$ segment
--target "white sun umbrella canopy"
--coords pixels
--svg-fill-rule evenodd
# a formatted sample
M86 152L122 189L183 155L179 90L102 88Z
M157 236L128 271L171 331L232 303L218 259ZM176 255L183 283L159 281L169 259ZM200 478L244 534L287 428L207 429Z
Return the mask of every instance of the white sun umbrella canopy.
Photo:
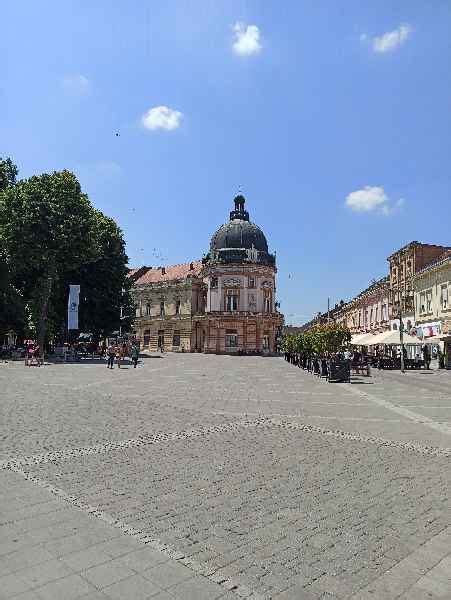
M369 345L369 341L370 342L376 337L374 334L370 333L365 333L363 334L358 334L354 336L352 336L351 341L351 345L364 346Z
M371 341L367 342L367 345L401 345L400 334L399 329L394 331L386 331L376 335ZM421 345L423 343L418 338L410 335L404 332L403 339L403 344L417 345Z

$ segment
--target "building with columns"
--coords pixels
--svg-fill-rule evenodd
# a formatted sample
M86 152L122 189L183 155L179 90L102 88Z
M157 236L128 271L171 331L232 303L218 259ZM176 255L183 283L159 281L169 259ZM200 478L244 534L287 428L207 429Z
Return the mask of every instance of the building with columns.
M275 351L277 336L283 323L283 316L277 311L276 298L276 262L274 254L269 253L266 237L259 227L250 221L249 214L245 209L245 198L239 194L234 200L234 208L230 213L229 222L221 226L212 237L209 252L203 261L204 268L202 274L206 292L205 352L213 353L254 352L271 353Z
M275 352L277 341L283 322L283 316L277 311L276 292L276 263L274 254L269 253L266 237L258 226L250 221L243 195L238 195L234 200L234 208L230 213L230 220L220 227L212 237L208 254L202 260L175 266L155 268L145 267L129 271L133 282L132 294L136 308L135 331L142 348L154 351L162 347L171 351L195 351L209 353L258 353L269 354Z

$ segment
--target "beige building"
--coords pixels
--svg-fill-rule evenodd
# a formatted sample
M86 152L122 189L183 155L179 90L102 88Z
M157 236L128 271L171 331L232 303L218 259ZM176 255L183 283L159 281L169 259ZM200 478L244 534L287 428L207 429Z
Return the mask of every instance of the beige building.
M374 282L357 296L346 304L344 304L335 318L336 322L346 325L352 334L367 333L380 333L390 328L389 311L389 278L386 277Z
M230 221L221 226L212 237L209 251L202 261L158 269L142 268L138 271L130 271L130 276L134 281L132 293L136 308L135 329L142 348L154 351L161 347L174 351L196 351L210 353L262 353L267 354L275 352L279 333L283 324L283 316L277 311L276 294L276 270L275 255L269 253L266 239L260 228L249 220L244 197L240 195L234 199L235 208L230 212Z
M205 306L204 286L200 274L203 264L197 260L189 263L157 268L147 267L141 268L139 276L135 278L135 271L130 271L130 276L135 279L132 292L136 312L134 327L142 349L153 351L163 348L170 351L199 351L203 348L202 329L201 323L204 318Z
M434 261L447 250L451 249L443 246L420 243L416 241L412 241L388 257L390 273L390 300L391 312L390 316L392 329L397 328L399 324L398 315L401 307L404 326L408 332L415 325L414 304L413 277L426 266Z
M414 276L413 281L416 332L418 337L427 339L433 337L438 339L442 336L451 336L451 250L444 253L435 261L421 270Z

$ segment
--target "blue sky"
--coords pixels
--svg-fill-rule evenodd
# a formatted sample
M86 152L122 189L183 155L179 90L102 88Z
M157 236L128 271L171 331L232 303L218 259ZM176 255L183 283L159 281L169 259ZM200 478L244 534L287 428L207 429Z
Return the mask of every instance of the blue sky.
M260 1L132 0L128 2L45 0L18 0L2 5L0 108L0 155L12 157L19 166L21 176L66 168L74 170L95 205L116 219L125 233L130 264L172 264L200 257L207 251L211 234L227 219L234 195L241 184L252 220L261 226L278 258L278 294L287 322L300 323L326 307L328 295L333 303L350 297L387 271L386 256L411 240L451 245L450 157L451 153L451 3L447 0L405 0L369 2L358 0Z

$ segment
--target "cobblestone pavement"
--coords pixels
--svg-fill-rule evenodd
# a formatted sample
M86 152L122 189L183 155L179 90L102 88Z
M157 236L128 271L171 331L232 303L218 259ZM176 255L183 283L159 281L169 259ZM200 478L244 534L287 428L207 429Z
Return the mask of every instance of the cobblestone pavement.
M161 598L174 598L174 588L160 584L175 568L197 577L192 598L212 597L309 598L451 598L450 566L451 548L449 491L451 480L451 373L376 373L369 379L357 379L351 384L327 384L277 358L247 358L192 355L167 355L163 358L144 358L139 368L108 371L100 364L55 365L27 369L18 364L1 365L0 452L4 472L92 519L94 514L105 525L173 562L152 579ZM28 514L26 525L48 532L48 522ZM6 506L0 523L14 528L13 516ZM140 571L134 571L115 582L116 586ZM60 536L70 535L63 525Z

